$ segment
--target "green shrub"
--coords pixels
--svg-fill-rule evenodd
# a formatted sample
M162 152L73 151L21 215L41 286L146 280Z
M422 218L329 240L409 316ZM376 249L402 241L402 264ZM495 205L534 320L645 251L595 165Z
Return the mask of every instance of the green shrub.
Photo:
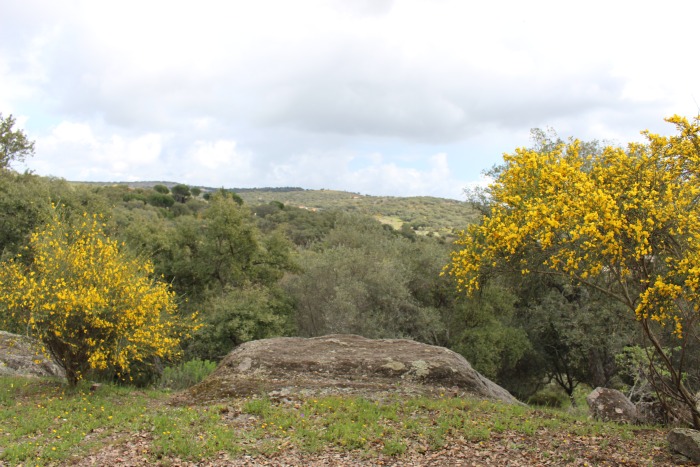
M174 205L175 199L169 194L158 192L154 192L149 195L146 200L150 205L158 207L170 207Z
M563 390L563 389L553 384L549 384L532 395L526 402L531 405L550 407L560 408L568 403L568 396Z
M216 363L208 360L194 359L174 366L166 367L157 385L160 388L166 388L178 390L187 388L201 381L216 369Z

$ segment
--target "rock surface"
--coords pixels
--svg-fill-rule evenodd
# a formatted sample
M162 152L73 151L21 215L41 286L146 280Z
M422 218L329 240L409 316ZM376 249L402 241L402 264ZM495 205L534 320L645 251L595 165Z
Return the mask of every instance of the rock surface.
M63 369L52 360L48 358L42 353L40 345L35 341L27 337L14 334L3 331L0 331L0 375L6 376L7 375L13 376L17 375L42 377L47 376L64 378L64 374Z
M448 349L400 339L369 339L354 335L331 335L315 338L275 338L249 342L232 351L209 377L174 398L174 403L203 403L259 394L282 398L295 395L357 394L371 397L381 394L399 394L416 395L440 392L467 393L479 397L511 403L519 403L512 395L474 370L462 356Z
M613 389L598 387L587 396L586 400L591 414L595 419L603 421L611 421L621 423L637 423L637 411L635 405L620 391Z
M700 463L700 432L691 429L677 428L670 431L667 437L671 450L681 454L686 457L695 462Z
M675 424L678 425L678 421L668 412L660 401L656 400L651 400L649 401L640 401L635 403L637 414L637 421L641 424L666 426Z

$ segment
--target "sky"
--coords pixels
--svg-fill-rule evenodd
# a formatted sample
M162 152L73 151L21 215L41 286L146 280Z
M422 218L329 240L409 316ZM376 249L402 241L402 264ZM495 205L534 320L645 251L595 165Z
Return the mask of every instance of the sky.
M1 0L0 5L0 114L11 115L36 144L36 156L12 168L79 181L168 181L208 187L294 187L343 190L381 196L433 196L464 200L464 189L489 182L482 173L501 161L503 154L530 144L530 129L551 127L562 137L605 140L618 144L642 140L641 129L671 135L675 129L663 119L676 113L691 118L700 114L700 65L697 36L700 1L607 1L331 0L182 1L178 0Z

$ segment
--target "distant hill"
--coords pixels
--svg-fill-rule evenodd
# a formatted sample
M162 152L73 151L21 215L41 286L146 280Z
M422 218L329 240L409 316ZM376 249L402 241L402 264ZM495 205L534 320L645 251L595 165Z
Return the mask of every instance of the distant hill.
M267 204L273 201L281 202L285 205L314 210L339 210L359 213L371 216L398 229L405 224L419 232L434 232L442 235L451 233L455 230L462 230L470 223L476 220L477 214L469 203L460 201L426 196L410 197L372 196L349 192L332 190L305 190L273 191L265 189L251 189L238 191L233 189L249 205Z
M329 210L338 210L358 213L374 217L381 222L399 229L406 225L416 232L423 234L431 233L446 236L464 228L477 219L477 214L469 203L456 200L425 196L411 197L371 196L351 192L332 190L310 190L297 187L277 187L275 188L225 188L225 190L235 192L250 206L280 202L285 205L314 211ZM141 182L74 182L98 185L126 185L132 188L150 188L158 184L171 187L178 184L177 182L155 181ZM204 192L212 192L222 188L198 186Z

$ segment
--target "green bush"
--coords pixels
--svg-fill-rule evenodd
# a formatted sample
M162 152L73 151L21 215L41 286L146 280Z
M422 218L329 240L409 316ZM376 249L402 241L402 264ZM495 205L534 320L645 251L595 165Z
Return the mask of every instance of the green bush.
M173 366L166 367L156 387L178 390L188 388L201 381L216 369L216 363L208 360L195 359Z
M563 389L553 384L549 384L537 392L526 401L530 405L550 407L560 408L564 406L568 403L568 396L563 390Z
M169 194L158 192L153 192L147 197L147 201L150 205L158 207L171 207L175 203L175 199Z

